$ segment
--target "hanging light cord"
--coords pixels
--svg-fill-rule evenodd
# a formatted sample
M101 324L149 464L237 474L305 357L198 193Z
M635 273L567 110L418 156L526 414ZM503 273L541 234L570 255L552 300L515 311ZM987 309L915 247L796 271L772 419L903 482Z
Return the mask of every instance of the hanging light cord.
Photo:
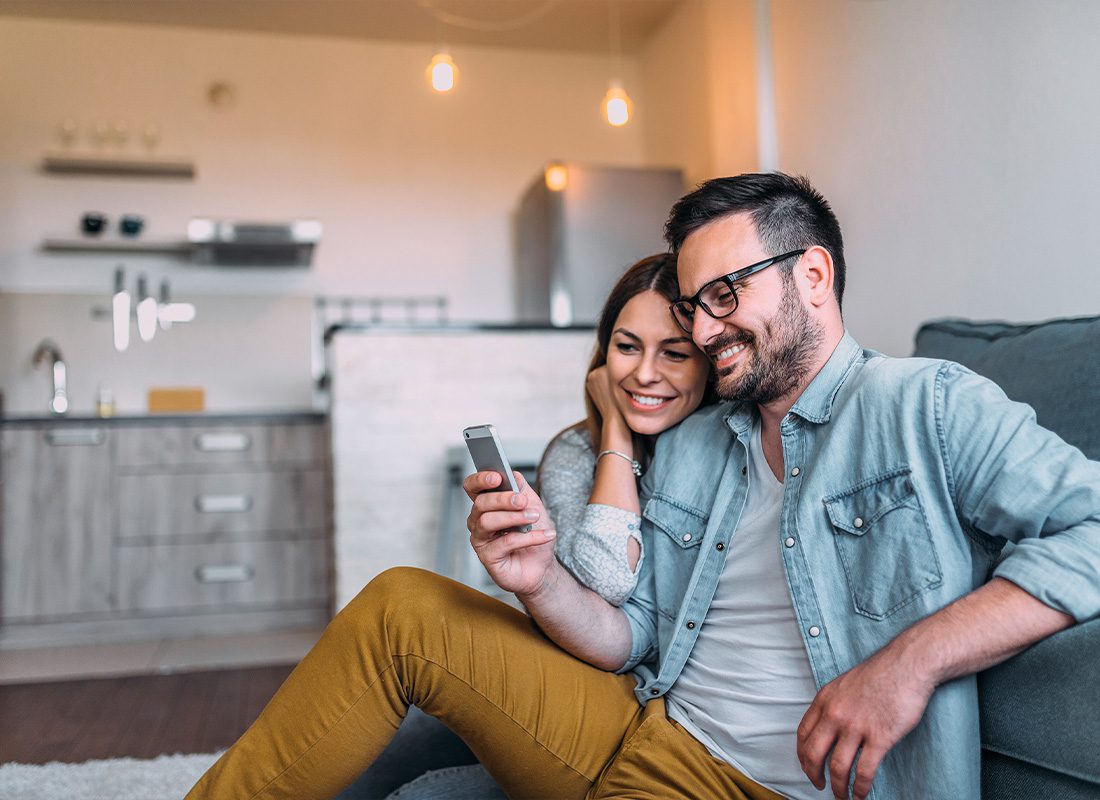
M616 0L609 0L608 6L609 16L609 34L611 51L614 64L618 70L621 56L620 25L619 8Z
M518 17L509 20L493 21L475 19L455 14L436 7L436 0L418 0L418 7L430 14L438 21L451 26L471 30L485 32L504 32L517 30L530 25L544 17L560 4L560 0L545 0L542 5Z

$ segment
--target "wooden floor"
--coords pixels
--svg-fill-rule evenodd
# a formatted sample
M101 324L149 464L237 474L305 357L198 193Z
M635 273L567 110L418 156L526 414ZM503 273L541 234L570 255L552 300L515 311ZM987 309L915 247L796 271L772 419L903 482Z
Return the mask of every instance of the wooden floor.
M0 686L0 761L43 764L52 761L76 763L92 759L123 757L150 758L163 754L211 752L228 746L249 726L292 669L288 664L270 667Z

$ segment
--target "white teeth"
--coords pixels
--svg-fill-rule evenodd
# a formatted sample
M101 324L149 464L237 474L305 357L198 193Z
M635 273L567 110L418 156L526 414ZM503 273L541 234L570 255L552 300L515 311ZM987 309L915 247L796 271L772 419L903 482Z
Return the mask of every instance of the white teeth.
M639 404L649 406L657 406L665 402L667 398L645 396L637 394L631 393L632 398Z
M731 347L719 352L717 356L718 360L724 360L731 357L737 353L745 349L747 345L743 343Z

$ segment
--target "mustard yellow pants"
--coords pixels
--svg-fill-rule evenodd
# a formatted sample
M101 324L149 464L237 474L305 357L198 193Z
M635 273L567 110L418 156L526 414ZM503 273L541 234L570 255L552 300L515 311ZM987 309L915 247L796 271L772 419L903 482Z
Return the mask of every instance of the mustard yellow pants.
M379 575L337 616L252 725L191 790L186 800L289 799L330 798L350 783L385 749L412 703L441 720L464 740L510 798L634 798L641 800L741 798L772 800L779 797L710 755L700 743L665 716L663 700L654 700L643 709L633 696L634 678L604 672L570 656L543 636L525 615L468 587L419 569L397 568Z

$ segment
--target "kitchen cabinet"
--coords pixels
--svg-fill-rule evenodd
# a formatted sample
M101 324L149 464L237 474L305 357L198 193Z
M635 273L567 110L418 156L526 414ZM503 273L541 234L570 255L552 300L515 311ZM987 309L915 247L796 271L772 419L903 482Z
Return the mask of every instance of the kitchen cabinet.
M235 417L124 418L108 420L4 421L0 434L0 644L52 644L267 630L324 624L331 608L331 476L327 419L317 414Z
M0 495L3 569L0 598L0 622L20 621L109 611L110 603L112 509L111 502L112 482L109 433L102 427L57 428L43 425L3 431L0 437Z

